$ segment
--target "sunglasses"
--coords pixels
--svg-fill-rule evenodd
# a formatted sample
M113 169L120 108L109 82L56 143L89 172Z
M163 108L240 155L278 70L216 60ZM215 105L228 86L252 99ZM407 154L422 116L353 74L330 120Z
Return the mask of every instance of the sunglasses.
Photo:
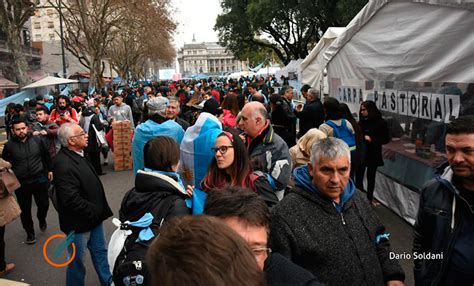
M221 145L223 146L215 147L214 147L210 149L215 153L217 153L219 151L223 156L226 153L229 148L233 148L233 146Z

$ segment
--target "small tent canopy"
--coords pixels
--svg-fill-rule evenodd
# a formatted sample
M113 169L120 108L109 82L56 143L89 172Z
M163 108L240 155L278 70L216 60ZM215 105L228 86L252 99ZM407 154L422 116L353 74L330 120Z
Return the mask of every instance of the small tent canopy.
M259 76L274 75L280 70L280 67L275 66L272 66L268 67L264 67L257 71L256 74L257 75Z
M6 79L4 77L0 77L0 89L15 89L19 87L20 86L16 83Z
M318 43L313 49L307 57L303 60L299 66L299 81L305 84L309 84L311 87L319 90L320 88L321 82L324 76L324 72L325 66L327 62L324 57L324 53L331 44L339 35L345 31L345 28L337 27L329 27L326 31Z
M281 79L280 78L282 75L286 77L288 77L288 76L290 72L297 73L298 73L298 68L303 59L300 59L296 60L292 60L283 68L281 70L277 71L275 75L277 79Z
M255 75L255 73L251 71L243 71L239 72L235 72L227 76L229 77L227 78L238 79L242 77L251 77Z
M57 77L49 76L46 77L26 86L21 89L30 89L35 88L48 86L66 84L75 83L79 82L76 80L66 79Z

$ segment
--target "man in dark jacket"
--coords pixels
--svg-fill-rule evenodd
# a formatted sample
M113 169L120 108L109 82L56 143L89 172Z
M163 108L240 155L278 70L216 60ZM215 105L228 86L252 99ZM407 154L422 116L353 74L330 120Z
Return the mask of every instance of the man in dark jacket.
M260 269L265 272L267 285L273 285L312 286L321 285L315 276L308 271L293 263L282 255L272 252L267 244L270 221L270 212L263 199L255 193L237 187L233 187L217 191L210 192L206 201L204 213L208 215L215 216L221 219L229 226L245 239L254 254L255 258Z
M47 191L49 186L49 182L53 177L51 159L46 145L44 141L28 132L28 128L26 122L22 121L15 121L12 125L12 132L13 136L5 146L1 157L12 164L12 168L22 186L15 192L22 212L20 217L23 227L27 234L26 244L34 244L36 241L33 221L31 215L32 199L32 195L38 208L37 215L41 231L45 231L47 227L46 218L49 206L49 200Z
M50 120L47 108L43 106L36 108L36 122L34 122L32 128L34 136L39 136L45 141L49 151L51 158L54 158L59 150L58 146L59 146L57 138L57 133L59 126L54 122Z
M256 188L263 197L268 205L272 206L282 199L290 178L291 170L290 158L287 144L283 140L282 138L275 133L268 118L268 114L263 104L259 102L250 102L245 105L241 112L241 120L246 136L246 141L254 172L258 178L255 182Z
M350 152L346 143L339 139L330 137L316 142L312 147L311 160L308 165L295 169L294 173L296 189L290 193L273 209L270 236L270 245L273 250L282 254L298 265L310 271L324 283L328 285L403 285L404 273L396 259L390 259L390 250L389 237L374 211L362 194L356 190L354 184L350 179Z
M103 221L113 214L107 202L103 186L92 165L84 157L84 149L87 145L88 136L78 124L66 123L59 128L58 136L62 146L54 161L54 170L60 227L63 232L69 235L73 232L76 256L74 260L68 265L66 277L66 285L84 285L85 273L84 257L86 248L89 248L94 265L100 281L101 285L110 285L111 275L107 258L107 249L104 237ZM73 251L70 246L68 250L71 256Z
M446 130L446 152L449 164L445 164L439 168L438 176L426 184L421 193L419 209L414 229L413 255L415 266L415 285L474 285L474 157L474 116L465 116L457 119L448 124Z
M295 109L295 114L298 119L299 117L299 137L303 136L309 129L314 128L318 128L324 121L324 113L323 106L320 99L319 92L317 89L309 89L306 95L306 103L303 108L301 105L297 105Z

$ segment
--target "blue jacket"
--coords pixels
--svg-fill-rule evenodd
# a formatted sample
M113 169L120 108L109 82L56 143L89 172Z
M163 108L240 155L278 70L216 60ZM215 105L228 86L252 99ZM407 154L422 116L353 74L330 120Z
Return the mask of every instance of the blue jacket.
M139 170L144 168L144 157L143 150L146 143L151 139L157 136L165 136L173 138L180 145L184 135L184 131L181 126L172 120L168 120L161 123L158 123L151 119L150 119L145 122L138 125L135 131L134 137L132 143L132 151L134 174Z

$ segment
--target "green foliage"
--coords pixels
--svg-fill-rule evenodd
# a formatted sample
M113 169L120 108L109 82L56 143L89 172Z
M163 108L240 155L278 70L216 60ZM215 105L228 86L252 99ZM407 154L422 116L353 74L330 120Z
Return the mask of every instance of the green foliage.
M330 27L336 27L345 26L367 2L366 0L244 0L221 0L222 14L218 16L214 29L218 32L220 42L241 59L251 51L258 55L258 48L269 49L285 64L294 59L307 57L310 49L319 41L321 35Z

